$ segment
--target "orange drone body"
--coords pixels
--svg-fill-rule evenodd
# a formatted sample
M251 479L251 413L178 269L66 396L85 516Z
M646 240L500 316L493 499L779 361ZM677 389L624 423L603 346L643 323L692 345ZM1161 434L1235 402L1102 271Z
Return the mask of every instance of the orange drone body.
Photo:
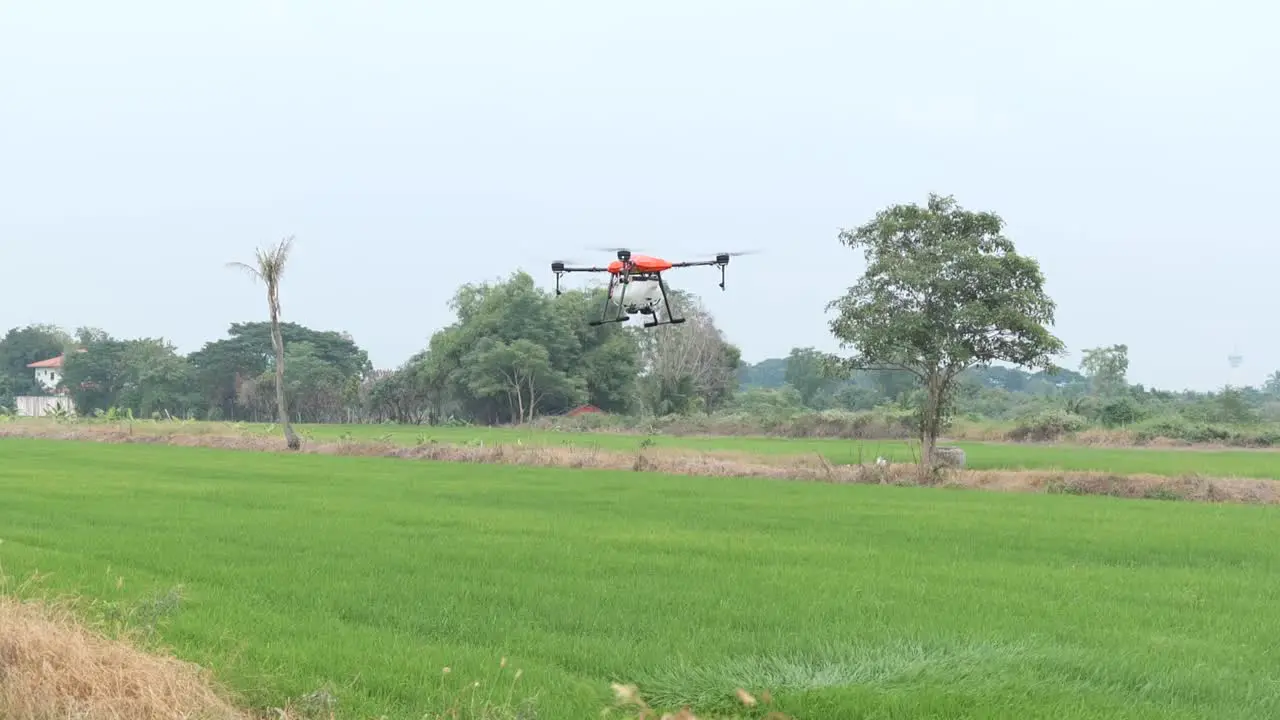
M647 316L653 320L644 324L646 328L685 322L685 318L673 316L671 303L662 273L677 268L708 266L719 268L721 275L720 289L725 289L724 272L731 256L745 253L717 253L713 259L673 262L653 256L633 254L625 248L616 249L618 259L605 266L569 266L562 260L553 261L550 266L556 277L556 295L561 295L560 278L564 273L587 272L610 273L610 277L600 318L589 322L591 326L627 321L631 315ZM658 319L660 311L665 311L666 321ZM616 307L611 318L610 310Z
M632 271L646 273L667 271L673 267L672 263L663 259L644 255L631 255L630 260ZM618 275L623 271L625 264L622 260L615 260L608 265L607 269L611 274Z

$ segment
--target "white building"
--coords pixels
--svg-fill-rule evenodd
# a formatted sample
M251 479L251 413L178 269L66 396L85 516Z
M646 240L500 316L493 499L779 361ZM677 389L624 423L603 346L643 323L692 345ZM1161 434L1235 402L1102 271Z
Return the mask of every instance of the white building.
M49 392L54 392L61 380L64 355L58 355L56 357L28 364L27 367L34 370L36 381Z
M38 417L50 414L60 409L74 415L74 406L66 389L57 387L62 379L63 354L56 357L27 364L28 368L34 371L35 379L46 391L49 395L39 396L19 396L14 398L18 415L23 416Z

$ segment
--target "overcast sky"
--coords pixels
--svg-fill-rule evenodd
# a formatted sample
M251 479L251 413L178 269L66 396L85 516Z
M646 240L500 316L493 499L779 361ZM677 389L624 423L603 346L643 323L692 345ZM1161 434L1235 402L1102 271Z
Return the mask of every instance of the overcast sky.
M856 280L864 265L835 236L893 202L923 202L930 191L954 194L964 206L1000 212L1020 250L1039 259L1059 308L1057 328L1077 364L1081 348L1127 342L1132 380L1172 388L1212 388L1232 379L1226 358L1235 348L1245 357L1237 378L1254 384L1280 365L1275 273L1280 261L1275 215L1280 117L1280 8L1265 2L982 0L633 2L222 0L202 3L0 0L0 265L5 277L0 329L35 322L100 326L119 336L166 336L186 352L223 335L229 323L266 317L262 290L223 266L291 233L298 239L283 294L284 318L314 327L350 331L379 367L397 366L453 318L446 304L457 285L526 269L550 287L552 258L606 262L591 246L629 245L674 259L725 249L759 248L767 254L734 259L722 294L715 269L687 270L670 281L704 296L728 335L752 362L808 345L834 350L823 306Z

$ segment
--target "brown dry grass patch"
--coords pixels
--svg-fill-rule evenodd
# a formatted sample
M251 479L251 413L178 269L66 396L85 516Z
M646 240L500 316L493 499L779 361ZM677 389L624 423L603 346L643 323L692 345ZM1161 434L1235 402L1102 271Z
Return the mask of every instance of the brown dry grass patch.
M1264 479L1125 475L1101 472L1030 470L941 470L925 474L915 465L834 465L821 456L752 455L744 452L721 451L713 452L674 448L649 448L634 452L611 451L588 447L509 444L463 445L435 442L406 446L386 442L342 440L330 442L306 442L301 453L552 467L653 472L713 477L752 477L834 483L941 486L999 491L1112 496L1116 497L1258 504L1280 504L1280 483ZM124 443L150 443L247 451L286 452L281 437L237 431L230 425L211 432L208 425L192 432L183 425L152 424L124 427L114 424L55 424L11 423L0 425L0 436Z
M247 720L251 717L240 710L216 689L204 669L168 655L144 652L125 640L108 638L83 626L67 608L56 603L0 596L0 716L8 720Z

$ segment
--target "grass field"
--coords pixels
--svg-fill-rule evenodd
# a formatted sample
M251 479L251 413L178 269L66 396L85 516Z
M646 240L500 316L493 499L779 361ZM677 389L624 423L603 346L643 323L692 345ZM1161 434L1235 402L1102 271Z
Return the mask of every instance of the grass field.
M896 462L915 462L919 450L902 441L886 440L855 441L849 440L763 437L655 436L575 432L542 431L481 427L419 427L372 425L310 425L301 427L315 438L332 440L346 435L359 440L385 438L408 445L423 439L455 443L473 442L592 446L613 450L637 451L643 442L652 447L673 447L707 451L726 451L760 455L819 454L834 463L873 462L878 455ZM966 466L976 469L1014 469L1112 472L1119 474L1145 473L1169 476L1194 475L1280 479L1280 452L1263 450L1230 450L1113 448L1042 444L980 443L955 443L966 451Z
M536 694L540 718L598 718L612 680L635 681L658 700L727 707L734 686L769 690L798 718L1260 718L1280 715L1280 627L1273 611L1280 598L1280 511L1276 508L766 481L221 451L209 449L0 439L0 563L10 576L52 572L45 587L102 598L146 598L182 584L186 598L162 633L179 654L209 667L256 706L273 706L331 684L339 717L417 718L441 700L442 667L450 666L449 688L492 678L503 655L524 672L516 695Z

